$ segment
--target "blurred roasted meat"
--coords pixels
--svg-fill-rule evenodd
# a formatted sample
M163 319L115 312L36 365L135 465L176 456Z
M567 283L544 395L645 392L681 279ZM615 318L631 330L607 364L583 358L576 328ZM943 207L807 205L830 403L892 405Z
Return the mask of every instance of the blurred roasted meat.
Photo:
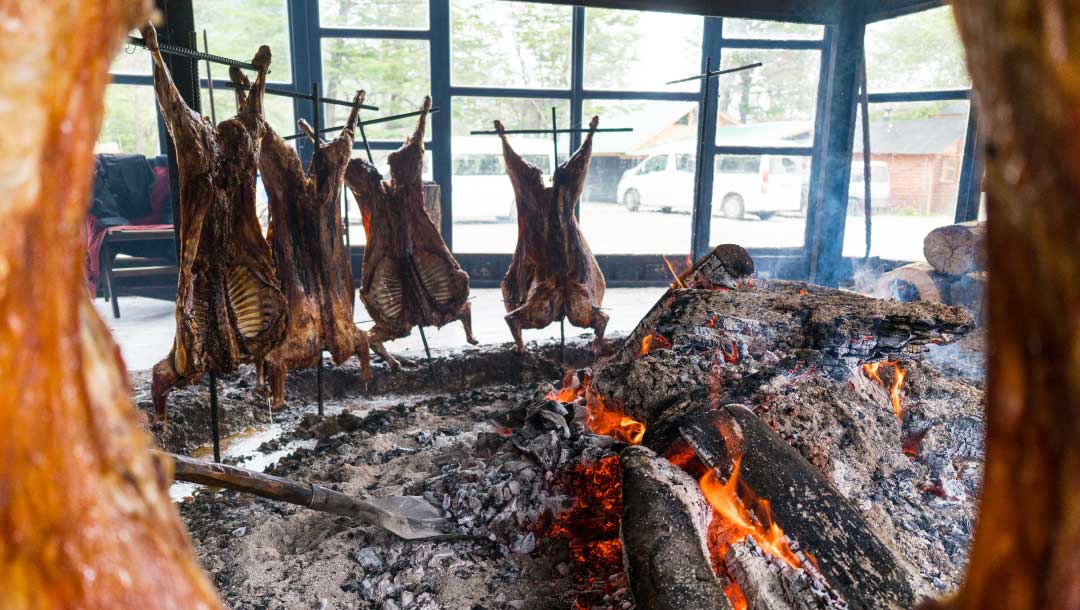
M5 39L0 49L0 127L6 135L0 150L0 175L4 185L0 219L6 235L0 242L0 429L4 430L0 474L0 608L46 610L140 608L223 608L210 581L200 568L166 489L170 474L150 456L151 439L139 426L120 352L90 302L82 277L86 243L84 231L93 165L93 150L101 125L109 65L128 30L147 17L151 2L126 0L75 2L51 0L15 0L0 7Z
M376 167L362 159L354 159L347 165L346 182L354 194L360 208L367 239L363 263L360 297L376 324L368 333L372 349L393 367L397 367L397 361L386 352L383 342L408 336L414 326L442 326L454 320L461 320L469 343L478 343L472 334L468 276L453 257L424 207L422 174L424 151L423 144L427 115L431 108L431 99L427 96L414 133L402 147L388 156L391 181L386 183Z
M370 379L367 335L354 325L354 292L350 266L344 242L339 199L343 186L346 167L351 155L359 108L354 106L347 125L338 138L329 143L319 141L306 172L294 147L286 143L269 124L265 124L259 158L259 166L269 201L270 223L267 235L278 277L287 302L288 314L286 340L266 356L266 374L274 408L283 407L285 399L285 376L288 370L316 366L323 350L329 351L335 363L341 364L354 354L359 357L364 377ZM238 107L246 106L247 79L238 68L232 68L229 75L236 85ZM314 131L301 120L301 128L314 137ZM353 101L362 104L364 93L359 91ZM266 120L260 107L259 117Z
M264 357L284 340L286 327L286 300L281 291L270 249L262 234L255 207L257 165L265 124L262 115L263 92L271 58L270 48L261 46L251 63L259 68L256 81L237 115L215 126L188 106L179 95L158 48L155 28L149 23L141 29L153 56L155 91L169 132L175 144L180 182L181 210L179 277L176 302L176 333L170 354L154 366L152 394L159 422L165 422L165 402L169 392L176 387L198 382L206 372L231 372L241 363L255 363L261 370Z
M593 117L588 134L581 146L567 162L556 169L551 187L545 186L542 171L518 155L510 145L501 122L495 120L495 128L502 138L505 163L514 189L518 214L518 241L510 267L502 282L502 292L507 313L505 317L520 351L524 350L521 330L544 328L556 320L568 319L575 326L594 329L596 335L593 350L599 352L609 317L600 309L606 287L604 277L577 223L575 209L587 177L592 153L592 139L599 120Z

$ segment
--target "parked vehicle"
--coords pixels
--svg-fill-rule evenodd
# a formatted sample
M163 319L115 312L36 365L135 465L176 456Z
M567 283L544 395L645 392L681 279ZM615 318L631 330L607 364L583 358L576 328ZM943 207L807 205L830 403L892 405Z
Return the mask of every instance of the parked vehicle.
M873 211L891 206L891 179L887 163L883 161L871 161L871 205ZM864 165L862 161L855 161L852 166L849 190L848 209L848 215L855 216L862 216L865 211L864 198L865 200Z
M487 221L508 222L516 217L516 207L511 182L506 173L500 143L497 138L461 137L452 139L453 216L455 221ZM550 177L552 170L552 151L550 141L522 138L514 141L514 148L523 158L540 168L546 179Z
M715 159L714 183L712 205L714 215L730 218L741 218L748 212L766 220L778 212L799 210L801 206L801 192L808 161L796 156L764 155L718 155ZM687 212L692 210L695 155L683 151L674 150L653 154L623 175L618 187L619 200L628 210L653 209Z

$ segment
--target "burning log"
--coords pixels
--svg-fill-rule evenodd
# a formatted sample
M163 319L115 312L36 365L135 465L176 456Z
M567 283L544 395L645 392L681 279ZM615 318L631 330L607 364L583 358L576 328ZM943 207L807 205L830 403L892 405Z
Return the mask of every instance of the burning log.
M936 228L924 238L924 257L936 272L952 276L960 276L970 272L985 270L984 242L986 223L975 221Z
M545 186L541 170L516 153L510 145L501 122L495 120L495 128L503 142L503 153L507 171L513 186L518 214L518 240L511 264L501 284L506 314L505 318L520 352L524 351L521 329L545 328L556 320L568 319L574 326L593 329L596 335L593 351L599 354L608 317L601 309L606 284L603 275L579 227L574 213L588 174L594 132L598 124L598 117L593 117L589 132L580 147L568 161L555 170L552 187Z
M873 296L884 299L894 299L901 302L925 301L934 302L945 302L950 301L950 292L951 278L941 275L929 264L925 262L916 262L892 270L882 275L874 288Z
M713 360L719 360L735 367L765 372L776 369L783 354L797 354L833 379L846 379L857 366L870 361L894 359L920 345L948 341L952 336L965 334L974 324L969 312L935 303L903 304L797 282L759 281L755 285L733 290L676 289L644 318L612 361L599 372L594 383L601 394L624 405L627 414L650 427L668 417L668 409L683 402L697 390L709 390ZM660 334L670 342L672 348L641 355L641 341L650 334ZM757 386L744 386L747 393Z
M375 167L363 159L353 159L348 165L345 178L359 205L367 238L359 296L376 324L368 333L372 349L392 367L397 369L398 363L385 349L383 342L408 336L414 326L442 326L454 320L462 320L468 343L477 344L472 332L468 276L453 257L425 209L422 175L424 150L423 144L427 115L431 108L431 100L428 96L424 101L415 131L406 143L388 157L392 180L386 182Z
M167 490L168 469L150 457L151 437L139 428L120 351L88 299L82 278L85 237L82 230L89 200L94 142L100 129L109 64L128 30L147 17L151 3L126 0L71 2L36 0L4 3L5 36L0 58L0 129L9 134L0 150L0 172L5 183L0 219L6 233L0 245L0 425L5 434L0 465L0 608L41 610L133 608L222 608L212 584L200 567Z
M267 237L271 245L276 271L288 304L286 340L267 355L266 372L274 408L281 408L285 401L285 375L289 369L315 367L324 349L329 351L335 363L341 364L354 354L359 358L363 376L370 381L369 348L366 334L354 325L354 292L350 265L343 238L339 197L352 151L354 132L365 93L357 92L349 119L340 136L330 143L317 141L310 167L305 171L295 148L287 144L266 121L260 106L258 114L264 125L259 164L269 201L270 221ZM238 107L244 107L247 78L235 66L229 74L235 84Z
M239 114L215 127L186 105L175 86L158 47L154 25L147 23L141 30L154 61L154 86L164 121L175 144L180 176L181 201L180 264L176 304L176 333L170 354L155 365L152 391L157 417L164 424L166 396L176 387L198 382L206 372L228 373L245 361L261 366L266 355L285 339L287 304L280 287L269 246L263 237L255 209L257 162L265 123L261 118L264 89L271 58L270 47L261 46L252 62L260 70L244 106L237 109Z
M727 405L716 410L697 408L673 424L682 440L686 441L707 467L725 472L738 471L741 480L771 511L770 518L791 538L813 555L813 563L840 597L853 609L891 608L899 610L910 608L914 602L914 593L898 568L890 552L874 535L865 520L820 472L747 408L740 405Z
M621 452L620 459L622 469L623 509L621 528L625 565L637 607L641 610L665 610L677 608L732 610L723 587L713 572L705 543L710 511L694 480L673 464L646 448L630 446Z
M1075 442L1080 433L1080 383L1077 362L1080 328L1074 322L1080 299L1080 258L1075 255L1080 226L1077 204L1080 93L1075 84L1080 65L1076 42L1080 19L1076 3L958 0L953 5L965 47L986 140L988 211L987 246L990 284L988 292L989 348L986 467L977 528L966 581L955 599L941 605L959 610L1062 610L1080 607L1080 528L1077 524L1077 507L1080 502L1080 453Z

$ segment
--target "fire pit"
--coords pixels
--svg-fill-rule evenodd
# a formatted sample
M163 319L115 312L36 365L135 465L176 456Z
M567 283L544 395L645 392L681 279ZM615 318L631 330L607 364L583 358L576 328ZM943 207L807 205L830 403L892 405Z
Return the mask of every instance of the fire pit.
M594 363L583 359L558 380L549 361L519 360L517 384L495 383L448 392L425 380L422 394L367 412L353 388L343 388L342 413L322 420L309 415L266 451L303 437L309 443L272 467L274 474L313 481L353 495L421 495L445 510L462 537L448 542L405 543L343 519L223 492L200 492L182 507L202 559L233 608L266 609L306 607L437 608L906 608L955 589L965 565L982 463L982 390L976 382L940 372L926 356L973 329L969 313L939 304L885 302L801 283L752 281L753 263L738 247L720 247L684 274L628 337ZM500 351L471 357L492 362L519 357Z

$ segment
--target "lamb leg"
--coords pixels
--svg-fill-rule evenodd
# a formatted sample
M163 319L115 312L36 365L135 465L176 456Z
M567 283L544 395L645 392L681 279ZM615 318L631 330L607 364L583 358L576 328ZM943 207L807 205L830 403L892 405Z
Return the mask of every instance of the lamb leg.
M476 345L480 342L474 337L472 326L471 313L471 305L467 300L459 310L458 317L462 323L466 336L466 341L472 345Z

